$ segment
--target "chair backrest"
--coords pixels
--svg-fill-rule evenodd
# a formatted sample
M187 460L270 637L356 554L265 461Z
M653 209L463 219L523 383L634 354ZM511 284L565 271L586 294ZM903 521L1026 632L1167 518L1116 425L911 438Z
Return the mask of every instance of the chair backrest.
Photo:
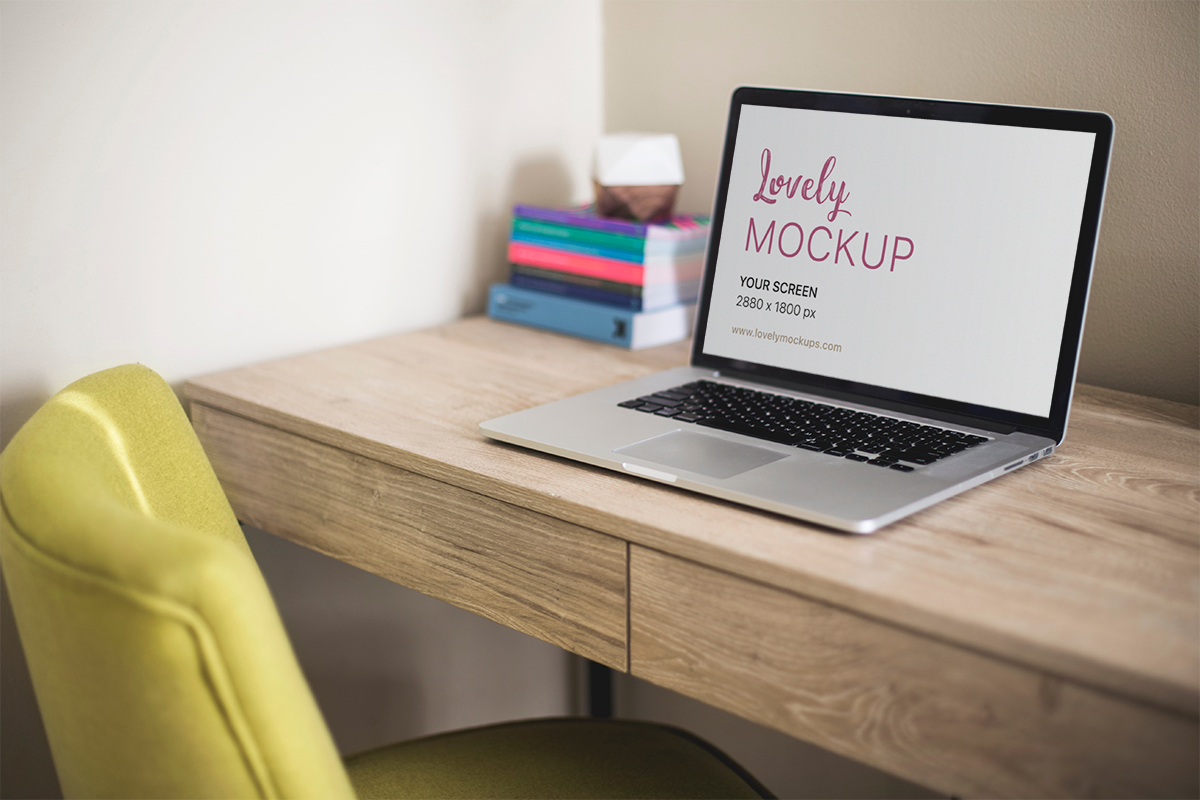
M219 484L177 399L162 379L144 367L129 364L82 379L56 395L21 428L0 457L0 560L61 785L67 797L354 797L327 728L299 668L272 599Z

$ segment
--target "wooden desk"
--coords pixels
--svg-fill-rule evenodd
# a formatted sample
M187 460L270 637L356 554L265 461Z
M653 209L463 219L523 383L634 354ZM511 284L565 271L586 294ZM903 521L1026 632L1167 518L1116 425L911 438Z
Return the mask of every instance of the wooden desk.
M614 667L938 790L962 796L1194 796L1200 791L1200 439L1196 408L1087 386L1078 387L1067 443L1052 457L921 513L870 537L849 536L487 440L476 429L481 420L686 362L685 344L634 353L480 319L206 376L187 384L194 424L241 520Z

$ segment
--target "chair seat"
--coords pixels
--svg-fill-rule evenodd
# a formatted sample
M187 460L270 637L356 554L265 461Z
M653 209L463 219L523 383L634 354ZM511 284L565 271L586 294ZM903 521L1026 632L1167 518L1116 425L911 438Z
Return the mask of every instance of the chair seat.
M372 798L560 798L589 797L624 798L770 798L770 793L729 757L707 743L679 729L653 723L579 718L561 718L513 722L440 734L385 747L348 758L345 762L352 784L360 800Z

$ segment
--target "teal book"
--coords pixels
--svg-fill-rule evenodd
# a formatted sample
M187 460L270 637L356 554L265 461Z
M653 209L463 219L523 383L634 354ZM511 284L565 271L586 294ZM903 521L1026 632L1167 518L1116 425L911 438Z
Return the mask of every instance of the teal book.
M641 312L499 283L492 285L489 294L488 315L494 319L516 323L634 349L653 347L685 339L691 332L696 305L676 305L647 312Z
M514 217L510 240L545 247L556 247L570 252L641 263L647 259L684 258L702 253L707 243L707 225L702 229L699 235L686 239L648 239L568 225Z
M645 223L599 216L592 205L567 209L548 208L519 204L512 209L515 217L592 230L612 233L649 240L673 240L703 238L707 236L710 220L709 216L688 214L676 215L665 221L654 223Z

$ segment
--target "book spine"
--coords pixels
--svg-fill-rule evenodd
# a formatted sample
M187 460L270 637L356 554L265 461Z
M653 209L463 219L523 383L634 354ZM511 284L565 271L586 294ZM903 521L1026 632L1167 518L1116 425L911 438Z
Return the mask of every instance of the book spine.
M629 348L632 342L634 311L595 304L579 300L526 290L507 284L493 284L489 294L488 313L490 317L622 346Z
M635 262L687 257L702 253L707 242L707 237L672 240L645 240L562 225L536 222L515 218L511 233L511 240L540 246L564 249L573 252Z
M604 290L562 281L532 277L514 272L510 277L510 285L521 288L557 295L634 311L643 311L643 302L641 297L623 293L608 292Z
M555 269L628 284L645 285L645 269L640 265L616 260L576 254L550 248L538 247L510 241L508 249L508 259L515 263Z
M644 286L605 280L594 277L556 270L514 263L510 263L511 274L527 276L544 280L569 283L601 290L611 294L615 293L639 297L643 295Z
M519 204L514 207L514 216L592 229L642 238L646 237L648 226L644 224L587 216L576 211L544 208Z
M707 236L709 221L707 217L688 215L677 215L668 222L659 224L647 224L595 216L582 209L550 209L519 204L514 207L514 217L583 228L651 240L681 240L702 239Z
M600 246L592 243L560 239L550 239L531 235L518 231L514 231L511 237L511 241L537 247L555 249L570 253L608 259L636 264L642 264L645 258L643 250L636 251L624 250Z
M558 242L569 242L589 245L624 252L631 252L639 256L645 252L646 241L644 238L596 230L572 225L538 221L513 217L512 238L524 238Z
M699 280L676 283L667 283L641 287L589 279L587 283L581 283L572 274L513 265L510 282L514 286L625 308L635 311L650 311L674 305L696 303L699 291Z
M508 321L635 349L660 345L686 338L690 331L695 306L675 306L651 312L637 312L524 289L507 284L494 284L489 291L488 314L495 319Z
M681 281L699 278L703 270L703 260L700 253L685 260L665 259L660 262L649 262L641 265L628 262L572 253L553 248L541 247L510 241L508 248L508 260L513 263L558 270L623 283L642 285Z

